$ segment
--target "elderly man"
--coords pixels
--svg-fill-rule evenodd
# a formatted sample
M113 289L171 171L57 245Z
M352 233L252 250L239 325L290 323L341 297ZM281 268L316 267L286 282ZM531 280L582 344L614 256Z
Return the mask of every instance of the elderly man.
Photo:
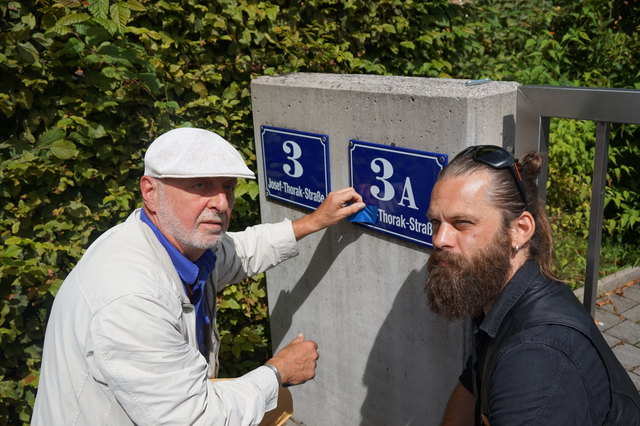
M234 204L234 191L238 178L254 178L238 152L217 134L201 129L181 128L164 133L150 145L145 156L145 172L139 183L144 207L133 212L125 222L107 231L92 244L62 285L55 299L46 332L42 366L33 419L33 425L219 424L230 425L258 424L265 412L275 407L280 384L299 384L314 378L318 355L316 344L300 335L262 366L235 380L214 382L207 379L216 377L219 339L215 323L215 296L224 286L268 269L297 254L296 240L325 228L364 208L361 198L351 187L331 193L316 211L297 220L256 226L237 233L226 233Z
M432 193L428 216L433 226L433 252L428 262L427 296L431 309L449 319L475 318L474 349L458 384L451 395L443 420L443 425L472 425L481 423L495 425L537 424L544 425L640 425L640 399L631 380L606 343L592 319L565 285L558 280L551 269L552 252L550 228L544 207L539 200L536 180L543 160L538 153L529 153L519 163L503 148L485 145L471 147L459 154L441 173Z

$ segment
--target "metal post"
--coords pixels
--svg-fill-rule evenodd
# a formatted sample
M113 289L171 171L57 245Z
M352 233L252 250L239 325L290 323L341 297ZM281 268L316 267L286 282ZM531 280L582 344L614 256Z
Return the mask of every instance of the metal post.
M550 126L551 117L540 117L539 132L539 152L543 157L543 166L538 178L538 196L546 206L546 187L549 171L549 158L548 154L549 148Z
M610 123L597 122L594 168L592 184L592 191L588 241L586 274L585 278L584 299L583 304L593 317L595 313L595 303L597 292L598 276L601 246L603 217L607 167L608 167L608 149L609 143Z

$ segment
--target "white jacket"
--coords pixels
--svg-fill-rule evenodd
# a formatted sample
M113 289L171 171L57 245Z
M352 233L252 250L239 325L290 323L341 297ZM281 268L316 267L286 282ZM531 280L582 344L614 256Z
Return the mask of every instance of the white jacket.
M272 371L266 367L260 367L233 381L212 382L207 378L214 377L217 369L217 331L212 326L210 363L199 353L195 331L195 313L168 255L149 227L140 220L140 211L136 210L125 222L109 230L93 243L63 283L55 299L47 326L39 384L32 421L32 425L155 425L159 424L246 425L259 423L265 412L275 407L278 389L277 381ZM216 250L217 264L208 281L208 287L220 291L225 285L266 270L297 254L297 246L290 221L274 224L259 225L238 233L229 233L222 238ZM209 316L215 320L215 292L207 291Z

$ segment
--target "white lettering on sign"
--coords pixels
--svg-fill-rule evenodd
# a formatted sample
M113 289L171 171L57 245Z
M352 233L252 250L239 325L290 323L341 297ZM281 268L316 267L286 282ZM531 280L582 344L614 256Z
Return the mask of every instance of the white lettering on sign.
M302 187L298 186L294 186L290 185L286 182L282 182L284 188L284 192L290 195L301 197L303 196L303 191Z
M281 181L277 181L273 179L269 178L268 181L268 188L271 189L278 191L282 191L283 182Z
M394 214L388 213L382 209L378 209L378 221L388 225L394 226L425 235L430 236L432 235L432 224L429 222L423 222L413 217L406 218L403 214Z
M378 209L378 220L386 224L391 225L398 227L405 228L406 230L406 218L401 214L397 215L389 213L382 209Z
M306 188L304 190L304 195L306 199L312 201L321 203L325 198L324 194L320 191L311 191L310 189Z
M409 218L409 230L420 233L430 236L432 235L432 225L430 222L424 223L413 217Z
M375 185L371 187L370 191L373 196L379 200L384 201L390 200L395 196L395 191L392 185L386 180L393 176L393 166L387 159L381 158L376 158L371 161L370 165L371 169L374 173L378 173L382 172L382 176L376 176L375 179L380 180L383 184L383 189L381 189ZM380 195L381 191L384 195Z
M413 190L411 185L411 181L409 177L407 177L404 185L403 190L400 201L398 204L404 207L403 201L407 200L409 203L408 207L417 210L418 208L415 203L415 199L413 194Z
M382 176L375 176L375 179L381 181L383 185L383 189L373 184L370 189L371 194L380 201L390 201L395 195L395 190L392 184L388 180L393 176L394 170L393 166L386 158L374 158L370 164L371 170L375 173L380 173ZM400 200L397 204L402 206L417 210L418 208L416 205L410 178L406 176ZM406 201L408 202L408 207L403 203Z
M303 168L301 164L297 161L302 155L302 150L298 144L294 141L288 140L283 143L282 150L287 154L291 155L286 157L294 165L286 164L283 165L283 170L288 176L296 178L302 176L303 172Z
M276 180L268 177L267 188L276 191L283 192L289 195L305 199L311 201L321 203L325 200L325 196L320 190L314 191L308 188L304 188L301 186L295 186L291 185L284 181Z

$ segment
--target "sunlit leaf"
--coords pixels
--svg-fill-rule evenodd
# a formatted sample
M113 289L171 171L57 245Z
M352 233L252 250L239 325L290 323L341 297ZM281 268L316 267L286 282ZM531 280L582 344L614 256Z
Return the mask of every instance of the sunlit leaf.
M127 6L128 6L130 10L136 11L143 12L147 11L147 8L141 3L137 0L127 0Z
M124 33L127 24L130 18L131 10L123 3L119 2L110 6L110 15L111 21L115 23L119 33Z
M106 19L108 15L109 9L109 0L89 0L89 10L93 16L97 18Z
M58 141L62 139L66 136L66 132L63 130L55 127L45 131L39 135L37 142L40 145L48 145L54 142Z
M91 18L90 14L82 13L72 14L66 15L61 18L56 22L56 26L67 26L83 22Z
M53 143L50 147L51 153L56 157L63 160L69 159L75 157L79 152L73 142L66 140L60 140Z

